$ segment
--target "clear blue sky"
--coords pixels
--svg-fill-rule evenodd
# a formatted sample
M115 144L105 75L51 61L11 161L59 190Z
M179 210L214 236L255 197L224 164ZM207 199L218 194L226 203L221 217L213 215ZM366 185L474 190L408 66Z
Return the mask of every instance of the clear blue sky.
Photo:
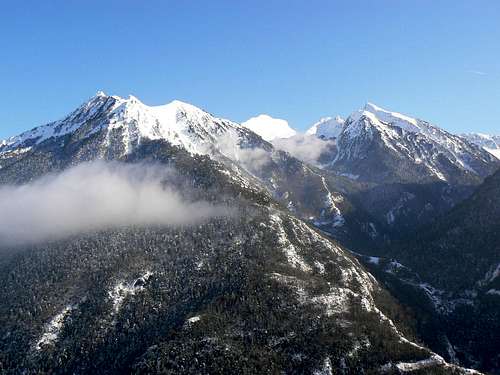
M147 104L162 104L177 98L192 103L220 116L240 121L261 113L286 119L296 128L303 129L323 115L346 115L370 101L387 108L421 117L454 132L473 131L500 133L500 0L466 0L352 0L338 1L208 0L204 1L72 0L2 1L0 17L0 139L61 117L99 90L122 96L133 94Z

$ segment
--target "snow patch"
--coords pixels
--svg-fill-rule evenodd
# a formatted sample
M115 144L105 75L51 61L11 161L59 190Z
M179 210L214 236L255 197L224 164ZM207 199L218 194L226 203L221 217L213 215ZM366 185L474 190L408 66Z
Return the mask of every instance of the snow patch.
M486 293L486 294L491 295L495 295L500 296L500 290L493 289L489 289Z
M193 324L201 320L201 316L193 316L195 317L190 317L192 318L187 319L187 323L192 324Z
M144 275L133 281L129 283L122 281L115 285L113 289L108 292L108 294L112 302L113 310L113 314L118 314L126 298L144 290L145 283L149 280L153 272L147 271Z
M297 252L296 248L290 241L283 226L283 221L279 215L271 215L270 218L273 225L278 235L278 241L281 246L289 264L296 268L300 269L304 272L312 272L312 267L308 265L305 261Z
M332 375L333 373L333 367L331 361L329 357L326 357L323 363L323 364L322 368L314 371L313 374L316 375Z
M494 156L498 159L500 159L500 148L498 149L492 149L485 147L484 148L485 150Z
M51 345L55 343L58 340L59 334L63 327L64 321L66 318L75 307L76 306L71 305L67 305L62 311L52 318L50 322L45 326L44 332L42 336L35 345L35 349L38 351L42 350L44 346Z

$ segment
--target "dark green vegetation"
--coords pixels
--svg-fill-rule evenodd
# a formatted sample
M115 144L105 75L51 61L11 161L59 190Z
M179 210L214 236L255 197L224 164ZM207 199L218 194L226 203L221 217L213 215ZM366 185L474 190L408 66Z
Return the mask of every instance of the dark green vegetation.
M423 340L434 350L450 360L454 357L463 365L482 369L497 374L500 370L500 356L498 343L500 342L500 298L496 291L500 289L499 267L500 261L500 170L493 175L486 178L474 193L443 216L394 242L391 246L382 247L376 251L384 257L376 264L370 263L369 258L362 257L371 271L394 295L399 301L413 310L418 318L417 329ZM395 267L388 261L395 258L407 267ZM452 356L448 350L453 345Z
M437 287L456 292L472 288L485 277L488 272L493 272L492 266L500 264L500 170L493 175L486 178L482 185L467 199L455 207L448 213L431 224L420 229L411 241L401 244L396 244L397 248L406 247L408 251L398 253L401 260L412 268L418 269L421 276Z

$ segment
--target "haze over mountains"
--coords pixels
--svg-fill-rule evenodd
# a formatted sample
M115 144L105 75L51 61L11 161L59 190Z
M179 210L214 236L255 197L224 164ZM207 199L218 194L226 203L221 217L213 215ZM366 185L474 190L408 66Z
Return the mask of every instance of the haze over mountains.
M4 213L0 235L1 267L0 308L0 366L5 372L116 373L426 373L473 373L467 367L500 373L500 353L494 343L500 341L500 326L494 324L500 311L497 232L500 222L497 187L500 161L491 154L496 138L454 135L427 122L383 109L370 103L345 118L324 118L300 135L285 122L262 114L239 125L178 100L161 106L149 106L134 97L109 96L100 92L66 117L0 142L0 207Z

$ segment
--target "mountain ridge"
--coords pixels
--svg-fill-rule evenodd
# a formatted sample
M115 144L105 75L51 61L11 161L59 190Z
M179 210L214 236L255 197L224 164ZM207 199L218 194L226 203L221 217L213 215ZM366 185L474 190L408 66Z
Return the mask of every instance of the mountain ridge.
M500 135L491 135L480 133L467 133L460 135L465 138L471 142L476 144L481 147L482 147L497 158L500 159Z

